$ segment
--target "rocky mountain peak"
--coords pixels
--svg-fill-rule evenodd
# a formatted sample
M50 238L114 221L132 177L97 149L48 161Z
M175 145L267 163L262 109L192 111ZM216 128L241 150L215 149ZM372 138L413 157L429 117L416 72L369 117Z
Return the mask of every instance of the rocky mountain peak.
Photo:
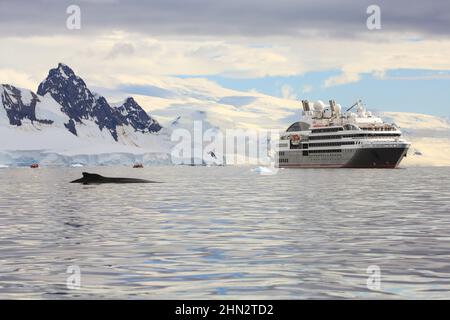
M101 130L105 129L109 130L114 139L118 141L117 126L125 123L124 119L110 106L104 97L98 96L91 92L84 81L74 73L72 69L65 64L59 63L57 68L51 69L46 79L39 85L38 94L43 95L49 94L62 106L61 111L65 113L70 119L65 125L67 129L75 135L77 135L77 131L76 126L83 123L84 120L92 120L98 125Z
M127 123L133 127L136 131L147 132L159 132L162 128L158 122L154 119L149 116L139 104L135 101L133 97L128 97L122 104L116 107L116 109L122 116L126 118Z
M4 84L0 86L0 102L6 112L10 125L21 126L24 120L28 120L32 123L35 122L47 124L51 124L52 121L44 119L37 119L36 114L36 105L39 101L38 95L28 90L23 90L11 85Z
M47 120L37 120L35 110L40 96L46 96L43 100L51 97L59 104L61 112L67 116L68 120L64 122L64 126L73 134L78 136L77 128L88 123L94 122L101 131L108 130L114 140L118 141L118 127L125 126L131 126L136 131L147 133L158 132L162 128L156 120L150 117L132 97L128 97L123 103L113 108L104 97L91 91L83 80L67 65L59 63L57 67L50 70L45 80L40 83L37 94L25 89L19 89L9 85L0 85L0 101L8 116L10 124L20 126L25 118L32 121L46 122Z

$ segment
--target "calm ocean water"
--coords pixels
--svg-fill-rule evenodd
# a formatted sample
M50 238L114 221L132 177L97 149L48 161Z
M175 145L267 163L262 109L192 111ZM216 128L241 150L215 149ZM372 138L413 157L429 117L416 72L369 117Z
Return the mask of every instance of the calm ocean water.
M42 298L57 299L80 298L174 299L257 298L295 299L316 298L450 298L450 168L412 168L392 170L332 169L281 170L277 175L266 176L251 172L250 167L148 167L144 169L131 169L123 167L100 167L102 168L0 169L0 298ZM165 182L160 184L84 186L67 182L81 176L81 171L90 171L112 176L140 177ZM381 288L377 291L367 289L367 268L372 265L380 267ZM80 289L69 289L66 284L68 266L79 266L81 273Z

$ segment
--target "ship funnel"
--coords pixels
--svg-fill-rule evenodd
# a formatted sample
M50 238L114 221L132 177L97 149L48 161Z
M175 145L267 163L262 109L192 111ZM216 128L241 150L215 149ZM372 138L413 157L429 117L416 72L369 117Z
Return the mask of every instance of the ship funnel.
M311 109L310 110L310 105L308 100L302 100L303 110L303 111L307 112L305 111L310 111Z
M336 105L336 104L335 100L329 100L329 103L332 114L335 114L337 110Z

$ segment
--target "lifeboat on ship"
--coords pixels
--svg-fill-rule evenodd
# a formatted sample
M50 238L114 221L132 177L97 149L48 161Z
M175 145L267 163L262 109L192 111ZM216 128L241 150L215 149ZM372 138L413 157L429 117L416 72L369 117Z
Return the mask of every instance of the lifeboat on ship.
M301 139L300 135L296 134L294 134L290 136L290 138L292 145L299 145L301 140Z

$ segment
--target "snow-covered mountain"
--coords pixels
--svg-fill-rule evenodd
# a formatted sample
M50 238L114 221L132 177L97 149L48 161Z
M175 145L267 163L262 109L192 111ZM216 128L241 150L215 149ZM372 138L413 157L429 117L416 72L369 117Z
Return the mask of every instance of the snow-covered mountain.
M53 120L41 119L36 118L36 105L40 101L37 95L28 90L22 90L10 85L2 85L0 88L1 100L4 110L0 110L0 112L5 112L3 117L0 120L9 119L9 125L22 126L24 120L28 120L32 122L46 124L52 124Z
M51 69L47 78L39 85L37 94L41 96L50 95L61 107L61 111L69 118L65 126L72 134L77 135L77 125L83 124L83 121L94 121L100 130L107 129L114 139L118 142L118 127L129 125L142 133L157 132L161 130L161 126L154 120L149 117L139 105L135 102L133 98L129 98L120 105L115 107L111 107L103 96L96 95L89 90L83 80L74 73L72 69L65 65L60 63L57 68Z
M135 101L133 97L127 97L123 102L119 104L113 105L114 110L118 112L122 116L124 125L125 123L132 127L137 131L142 133L146 133L159 132L162 128L160 124L154 119L145 112L139 104Z
M137 101L147 107L147 111L156 117L165 127L169 127L174 121L178 126L185 127L191 126L193 120L205 121L205 126L211 126L221 128L263 128L284 129L292 122L296 121L300 115L300 105L298 101L268 95L253 91L242 91L225 88L210 80L199 78L191 78L187 79L170 77L149 78L147 84L134 91L124 91L128 94L133 93ZM120 93L111 91L111 95L119 97Z
M110 105L104 97L90 91L83 80L64 64L59 64L57 68L51 69L48 76L39 86L37 94L29 90L7 85L0 85L0 136L2 140L0 144L0 164L17 165L26 165L31 162L65 164L76 162L91 164L121 162L120 154L124 157L123 162L132 162L145 160L168 161L168 153L170 149L170 138L158 122L144 111L140 105L131 97L118 104Z

